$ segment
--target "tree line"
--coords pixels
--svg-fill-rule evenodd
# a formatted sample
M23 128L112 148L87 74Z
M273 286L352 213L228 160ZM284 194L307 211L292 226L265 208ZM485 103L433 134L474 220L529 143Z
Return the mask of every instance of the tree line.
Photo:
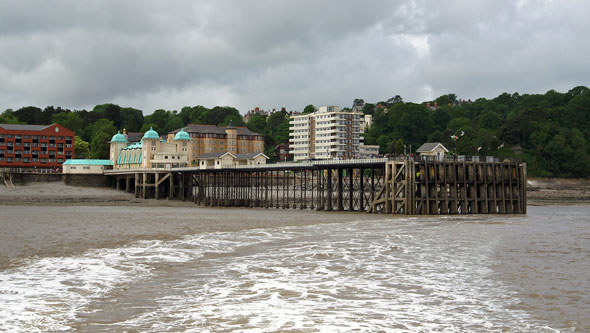
M374 115L373 126L365 134L365 144L379 144L381 154L401 154L415 150L425 142L440 142L452 152L454 145L457 154L508 157L521 157L527 163L528 171L531 176L546 177L590 177L590 148L586 138L590 138L590 89L581 85L563 93L551 90L544 94L534 94L504 93L492 99L481 98L474 101L459 101L454 94L443 95L428 104L406 103L400 100L379 105L365 104L362 112ZM452 136L458 137L454 143Z
M522 157L528 165L529 175L544 177L590 177L590 148L586 138L590 138L590 89L580 85L564 93L551 90L544 94L534 94L504 93L492 99L481 98L474 101L459 100L455 94L442 95L433 101L418 104L405 102L399 95L378 103L366 103L359 99L354 100L353 107L362 105L362 113L373 115L373 126L364 134L365 144L379 144L381 154L395 154L412 153L425 142L442 142L453 154L510 157ZM142 110L110 104L102 104L94 107L92 111L63 109L50 106L43 109L31 106L13 110L9 109L0 114L0 123L45 124L58 123L76 132L76 158L108 158L110 138L120 129L125 129L129 132L145 132L152 126L158 133L164 134L192 123L225 126L231 121L235 126L246 126L251 130L264 136L266 154L274 160L276 144L287 144L289 140L289 113L282 111L273 113L267 117L255 113L245 125L238 109L227 106L205 107L200 105L183 107L179 112L159 109L144 118ZM314 105L306 105L304 113L316 111ZM458 138L453 143L452 135Z

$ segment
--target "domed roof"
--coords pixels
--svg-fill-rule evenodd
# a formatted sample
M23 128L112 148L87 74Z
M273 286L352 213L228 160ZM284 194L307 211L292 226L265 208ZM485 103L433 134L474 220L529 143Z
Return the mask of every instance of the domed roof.
M127 140L125 136L118 131L117 134L114 135L111 140L112 143L118 142L123 143L127 143Z
M183 130L185 129L181 128L182 129L178 132L177 133L174 138L175 142L177 140L190 140L190 137L188 133Z
M151 127L150 126L150 130L147 131L142 138L142 140L145 139L160 139L160 137L158 133Z

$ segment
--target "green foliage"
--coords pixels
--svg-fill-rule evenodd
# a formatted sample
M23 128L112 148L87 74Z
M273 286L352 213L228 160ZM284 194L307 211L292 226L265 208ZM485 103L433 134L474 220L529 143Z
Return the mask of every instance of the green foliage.
M91 146L90 153L90 158L95 159L109 159L110 142L111 136L104 132L99 132L94 135L90 145Z
M89 158L90 154L89 143L78 136L76 134L75 139L75 144L74 142L75 151L75 158L80 159L82 159Z
M81 128L82 130L83 121L79 114L75 112L63 111L59 113L52 116L52 122L59 124L75 132L80 132Z
M19 123L19 119L15 116L14 111L10 109L6 109L1 115L0 113L0 124L17 124Z
M310 104L306 106L303 111L303 114L307 114L315 112L316 109L314 105Z
M367 103L363 106L362 113L366 115L366 114L373 115L375 114L375 110L376 108L375 104Z
M395 143L394 149L394 153L398 155L400 155L404 153L404 147L405 147L404 143L402 139L398 139Z
M121 127L124 128L128 132L137 132L142 127L144 119L142 111L137 109L131 108L120 108L122 123Z
M590 89L579 85L564 94L551 90L544 94L534 95L526 95L504 93L491 100L482 98L470 103L459 102L454 94L441 96L435 100L439 106L435 111L427 110L424 105L400 102L389 106L385 109L374 110L374 124L365 134L365 144L379 144L381 154L393 151L399 155L399 140L403 141L407 146L412 145L413 150L425 142L442 142L449 150L453 148L451 135L457 135L456 148L458 154L507 157L514 156L516 151L527 162L530 176L555 177L590 177L590 148L586 139L590 136Z
M268 154L266 155L270 158L274 160L276 159L274 147L278 144L283 143L288 143L289 139L289 117L288 113L284 111L272 113L268 118L266 124L263 131L258 133L263 134L265 142L265 150Z
M246 124L247 128L252 131L258 133L263 133L267 123L266 119L267 118L263 116L258 114L254 114L249 120Z

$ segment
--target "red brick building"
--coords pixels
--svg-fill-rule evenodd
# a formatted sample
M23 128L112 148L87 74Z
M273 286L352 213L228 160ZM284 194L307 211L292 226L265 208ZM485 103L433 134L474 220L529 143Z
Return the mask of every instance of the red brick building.
M74 132L58 124L40 125L0 124L0 167L27 168L61 168L62 163L67 159L74 159Z

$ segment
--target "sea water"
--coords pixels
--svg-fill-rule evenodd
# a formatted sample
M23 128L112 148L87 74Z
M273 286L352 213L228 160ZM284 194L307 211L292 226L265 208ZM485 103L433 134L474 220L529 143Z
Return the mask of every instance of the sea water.
M203 332L233 331L250 332L351 332L419 332L430 331L527 332L590 331L590 227L589 206L529 207L528 215L496 215L405 217L362 214L323 213L293 210L235 209L214 209L183 207L36 207L0 206L0 331L131 331L154 332L174 331Z

